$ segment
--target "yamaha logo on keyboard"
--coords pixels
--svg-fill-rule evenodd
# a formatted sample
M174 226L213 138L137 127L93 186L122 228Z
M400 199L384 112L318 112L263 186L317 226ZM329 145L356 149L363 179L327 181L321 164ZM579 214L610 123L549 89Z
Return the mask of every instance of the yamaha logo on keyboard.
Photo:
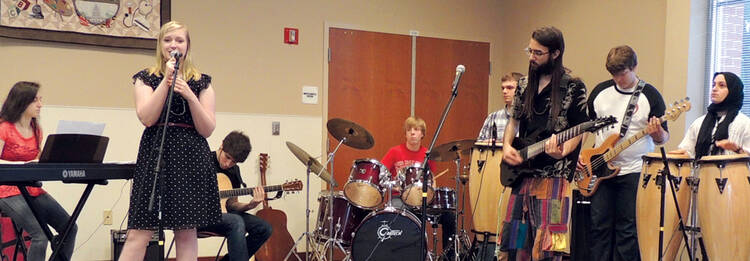
M62 173L62 177L65 178L85 178L86 176L86 171L84 170L63 170Z

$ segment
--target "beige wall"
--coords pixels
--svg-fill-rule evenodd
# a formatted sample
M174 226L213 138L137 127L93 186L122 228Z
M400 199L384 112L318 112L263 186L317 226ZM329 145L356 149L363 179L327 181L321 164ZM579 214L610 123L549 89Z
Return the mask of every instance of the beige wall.
M194 60L203 71L212 75L217 93L217 110L245 113L262 113L308 115L321 115L323 105L302 105L301 100L301 89L304 84L323 88L325 63L324 30L326 24L388 33L408 34L410 30L416 30L425 36L499 43L499 3L489 0L459 1L281 1L222 1L220 5L211 1L172 1L172 18L187 24L190 28ZM120 49L0 38L0 46L4 55L0 61L0 67L14 77L0 77L0 93L20 78L41 81L47 90L46 104L109 107L132 107L131 76L140 69L153 63L153 51ZM299 28L300 45L282 44L284 27ZM499 49L493 47L492 54L500 53Z
M625 44L635 49L638 56L637 72L640 77L654 85L661 93L666 103L669 104L686 96L687 85L688 59L693 59L692 68L698 71L703 70L702 60L693 61L703 56L702 50L694 45L702 42L705 38L693 38L688 41L691 28L695 30L700 28L701 19L695 19L693 27L689 26L691 19L691 3L683 0L654 1L648 0L624 1L604 1L574 0L572 1L502 1L502 24L506 25L503 37L502 57L504 62L500 66L502 72L513 70L527 71L528 62L527 57L522 51L528 44L531 32L538 27L552 25L560 29L565 37L566 48L564 58L564 64L573 71L574 75L581 77L590 91L600 82L611 78L604 65L608 51L613 47ZM666 146L668 150L675 148L683 136L686 117L668 125L672 134ZM701 111L702 105L697 105L692 112ZM701 83L696 83L691 87L699 88ZM691 96L695 102L703 99ZM689 119L691 121L698 115L691 115ZM700 5L705 1L692 1ZM699 90L692 95L701 94Z
M271 152L271 169L280 181L286 178L305 178L300 166L285 149L284 141L291 140L316 156L323 153L327 71L325 57L327 45L326 28L336 27L402 34L416 29L423 36L489 42L491 63L489 112L502 106L498 79L507 71L527 71L527 57L520 51L527 45L532 29L545 25L555 25L563 31L566 39L565 64L591 88L609 77L603 65L607 51L614 46L628 43L639 55L639 75L659 88L668 103L686 95L687 72L702 69L693 59L698 52L692 43L703 39L690 33L700 23L689 15L694 7L681 0L596 1L592 0L555 1L551 0L393 1L283 1L222 1L220 5L212 1L173 1L172 17L190 26L195 60L201 70L213 76L217 94L218 128L209 140L213 148L229 130L241 128L250 134L255 148L253 152ZM132 113L131 74L153 63L153 51L124 49L0 38L0 64L4 77L0 77L0 95L4 96L11 84L18 80L34 80L43 83L45 99L44 123L50 133L60 118L108 122L107 133L112 141L108 154L108 160L135 160L134 143L138 140L141 128ZM78 246L93 233L93 238L75 253L75 260L103 260L109 258L108 226L94 232L93 225L101 222L101 208L115 208L115 220L122 220L127 204L127 195L123 196L117 206L113 207L123 183L116 182L97 195L110 195L92 197L79 223ZM304 230L304 194L297 194L273 206L289 213L290 229L294 237ZM303 85L319 86L321 103L314 105L301 104L301 89ZM283 27L299 27L300 45L293 46L282 44ZM257 160L243 164L243 175L251 186L257 182ZM51 183L50 188L55 195L78 194L80 187ZM682 137L683 125L671 125L672 139L667 147L673 147ZM270 123L273 119L282 122L282 137L269 136ZM203 240L199 254L203 256L213 255L218 242L207 243ZM312 186L313 219L317 214L317 189L320 183L316 181ZM75 199L63 199L64 206L72 211Z

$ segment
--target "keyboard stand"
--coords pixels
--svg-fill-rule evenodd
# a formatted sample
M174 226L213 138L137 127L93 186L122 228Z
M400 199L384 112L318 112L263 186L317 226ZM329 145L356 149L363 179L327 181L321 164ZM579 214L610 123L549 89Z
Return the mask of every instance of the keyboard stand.
M58 235L58 239L57 242L53 241L54 237L43 217L38 214L36 205L31 201L31 197L26 189L26 186L34 186L41 187L41 182L22 182L11 184L3 184L6 185L13 185L17 186L43 231L50 242L53 251L50 257L49 261L58 260L67 261L65 257L60 255L60 250L68 235L80 214L89 196L95 185L108 185L108 180L88 180L90 181L70 182L64 182L67 183L76 183L87 184L87 185L76 206L62 233Z

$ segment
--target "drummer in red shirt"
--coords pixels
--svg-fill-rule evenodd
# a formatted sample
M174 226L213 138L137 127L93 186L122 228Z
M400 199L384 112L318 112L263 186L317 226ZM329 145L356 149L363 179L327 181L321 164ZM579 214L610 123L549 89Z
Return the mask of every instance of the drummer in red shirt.
M396 178L399 173L408 167L421 165L424 160L427 149L420 144L426 133L426 125L424 120L415 116L411 116L405 120L404 126L405 136L405 142L389 149L385 156L382 158L381 163L390 171L392 180ZM442 225L443 231L442 236L443 256L449 259L453 258L452 238L455 233L456 222L454 213L450 212L445 212L437 217L438 223ZM418 217L421 212L411 206L404 204L400 191L394 191L391 202L392 206L398 209L405 209L410 211ZM428 161L431 173L432 171L433 161ZM418 196L419 193L413 193L409 196ZM434 180L429 184L434 186ZM408 202L415 202L411 198ZM428 202L432 199L428 198ZM432 174L429 178L432 179Z

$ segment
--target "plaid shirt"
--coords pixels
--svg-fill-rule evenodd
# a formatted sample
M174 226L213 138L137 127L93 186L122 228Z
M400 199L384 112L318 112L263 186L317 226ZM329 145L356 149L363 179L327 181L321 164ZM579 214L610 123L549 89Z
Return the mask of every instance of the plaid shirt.
M504 107L503 109L499 110L488 115L479 133L477 140L490 140L492 137L492 124L494 123L496 125L497 131L496 129L497 134L496 139L502 142L504 131L508 121L510 115Z

